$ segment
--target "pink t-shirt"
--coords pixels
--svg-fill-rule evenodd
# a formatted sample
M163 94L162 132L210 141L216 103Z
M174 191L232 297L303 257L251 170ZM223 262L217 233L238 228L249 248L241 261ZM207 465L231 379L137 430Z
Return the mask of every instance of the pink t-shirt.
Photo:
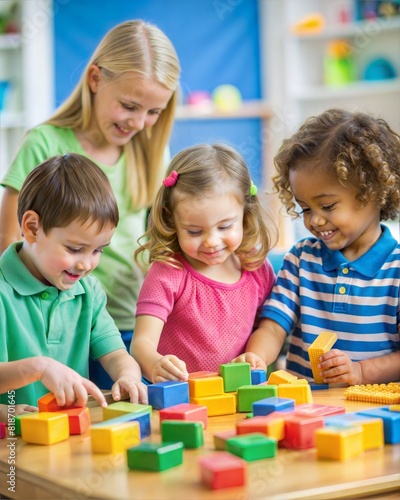
M161 355L174 354L185 362L189 373L202 370L217 371L220 364L227 363L243 352L249 336L257 325L257 316L275 281L275 276L271 265L268 260L258 269L254 271L243 270L240 280L233 284L222 283L210 279L197 272L182 258L179 258L185 268L176 269L165 263L153 262L143 284L138 298L136 316L143 315L155 316L165 322L159 342L158 351Z

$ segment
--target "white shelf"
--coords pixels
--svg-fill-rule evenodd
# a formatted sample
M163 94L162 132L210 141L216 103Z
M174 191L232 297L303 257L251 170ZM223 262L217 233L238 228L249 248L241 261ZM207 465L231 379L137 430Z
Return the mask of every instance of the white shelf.
M272 115L271 111L271 107L268 102L261 100L249 100L243 102L241 106L230 111L223 111L219 109L212 104L203 106L199 106L181 105L177 107L176 116L176 120L199 120L222 119L245 119L249 118L270 119Z
M21 40L21 35L19 34L3 34L1 35L0 36L0 50L10 50L20 48L22 43Z
M25 127L25 115L21 112L16 112L2 111L0 114L0 129L6 129L21 128Z
M370 81L359 81L336 87L332 86L318 85L304 87L296 89L292 94L293 98L304 101L324 100L347 97L345 98L358 97L372 97L377 94L387 94L385 95L400 93L400 77L388 80Z

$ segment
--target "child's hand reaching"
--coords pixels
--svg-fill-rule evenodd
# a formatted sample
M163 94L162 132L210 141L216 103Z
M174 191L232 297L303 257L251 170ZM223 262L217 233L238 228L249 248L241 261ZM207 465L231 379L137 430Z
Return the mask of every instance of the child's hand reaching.
M362 376L360 363L352 362L350 358L343 352L337 349L332 349L320 357L320 363L318 366L324 379L324 383L346 383L349 385L356 385L362 383Z
M148 404L148 395L147 388L145 384L134 379L130 376L121 376L113 385L111 389L112 393L112 396L115 401L119 401L123 396L125 392L128 395L131 403L135 403Z
M151 378L153 383L162 382L171 380L178 381L187 381L189 375L187 371L185 362L181 360L177 357L173 355L164 355L158 360L154 366L152 371Z
M266 371L267 367L265 362L261 359L261 357L254 353L250 352L246 352L237 357L232 360L232 362L239 363L248 362L250 365L251 370L257 369L264 370Z

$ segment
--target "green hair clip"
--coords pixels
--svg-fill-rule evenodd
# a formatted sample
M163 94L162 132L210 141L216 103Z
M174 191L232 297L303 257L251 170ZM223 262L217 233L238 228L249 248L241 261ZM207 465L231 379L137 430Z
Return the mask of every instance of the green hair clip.
M251 181L250 191L250 195L253 196L255 196L257 193L257 186Z

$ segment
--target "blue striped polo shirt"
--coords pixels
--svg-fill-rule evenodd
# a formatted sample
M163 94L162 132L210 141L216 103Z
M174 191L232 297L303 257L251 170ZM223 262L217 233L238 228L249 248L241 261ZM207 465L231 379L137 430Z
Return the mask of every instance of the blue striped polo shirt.
M302 239L287 253L270 296L262 308L261 317L272 319L283 327L289 337L289 345L286 363L287 369L304 378L312 380L312 376L307 349L319 334L324 331L334 331L338 337L334 347L343 351L354 361L380 356L400 349L398 329L399 320L400 260L400 245L392 236L387 226L382 225L382 234L378 241L367 252L354 262L349 262L340 251L332 251L319 239L312 237Z

